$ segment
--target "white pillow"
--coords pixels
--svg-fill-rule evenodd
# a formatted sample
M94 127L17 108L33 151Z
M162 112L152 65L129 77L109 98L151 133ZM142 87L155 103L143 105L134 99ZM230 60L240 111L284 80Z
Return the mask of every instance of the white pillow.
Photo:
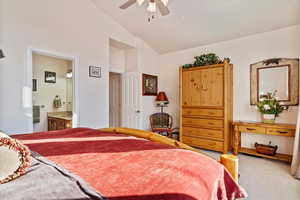
M0 133L0 184L8 182L22 175L26 172L26 170L30 165L30 152L28 148L24 145L19 142L18 140L10 138L9 136L1 132Z

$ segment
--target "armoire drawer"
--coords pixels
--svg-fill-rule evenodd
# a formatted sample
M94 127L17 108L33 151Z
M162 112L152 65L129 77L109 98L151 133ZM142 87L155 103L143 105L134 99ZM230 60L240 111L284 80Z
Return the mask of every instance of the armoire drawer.
M189 108L183 108L182 111L182 115L185 116L204 116L219 117L223 117L224 114L223 110L213 109L205 109Z
M201 137L212 139L221 140L223 140L224 136L224 134L222 130L215 130L209 129L197 128L187 127L183 127L182 129L182 133L184 136Z
M219 128L223 128L223 120L213 119L207 119L191 118L183 118L182 120L182 124L184 125L196 127L204 127Z
M182 142L186 144L191 146L198 147L211 150L219 151L223 151L223 142L211 140L205 139L196 138L192 137L182 136Z

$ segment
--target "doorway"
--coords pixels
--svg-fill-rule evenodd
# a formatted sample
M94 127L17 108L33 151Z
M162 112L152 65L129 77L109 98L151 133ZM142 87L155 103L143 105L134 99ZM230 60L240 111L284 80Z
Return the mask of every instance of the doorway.
M109 122L110 127L119 127L117 126L132 128L141 129L142 121L141 123L142 118L141 101L141 74L138 67L138 52L136 48L119 41L110 38L109 43L109 62L110 80L109 82L110 86L109 93L110 91L109 100L110 104L109 113Z
M121 105L122 101L122 89L121 74L119 73L110 72L109 75L109 100L110 98L109 107L109 127L120 127L121 125L122 109Z
M28 51L28 66L27 70L28 78L28 84L30 87L31 95L26 96L26 100L31 106L31 119L29 122L29 132L40 132L78 127L79 118L77 113L78 109L78 100L76 95L78 89L76 67L78 63L76 57L62 55L56 52L55 53L47 51L29 48Z

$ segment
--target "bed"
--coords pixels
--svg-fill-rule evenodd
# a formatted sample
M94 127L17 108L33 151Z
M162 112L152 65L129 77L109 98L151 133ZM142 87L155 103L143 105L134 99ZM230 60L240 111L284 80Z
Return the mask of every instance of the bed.
M184 144L171 140L150 132L127 129L106 129L98 130L86 128L76 128L56 131L19 135L12 136L21 141L28 146L31 151L36 152L51 162L55 163L67 171L79 177L98 192L106 199L113 200L224 200L229 200L246 197L247 195L243 188L238 185L225 167L215 160Z

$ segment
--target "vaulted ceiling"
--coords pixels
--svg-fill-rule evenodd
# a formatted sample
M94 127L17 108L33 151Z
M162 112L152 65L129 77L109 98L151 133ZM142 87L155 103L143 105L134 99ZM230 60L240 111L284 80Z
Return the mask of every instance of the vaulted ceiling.
M126 29L135 35L141 38L159 53L164 53L218 42L233 39L258 33L265 32L293 25L300 24L300 0L169 0L170 15L163 17L159 16L150 23L147 20L146 5L139 7L135 5L125 10L119 9L119 6L128 0L92 0L97 6L100 9L113 18Z

